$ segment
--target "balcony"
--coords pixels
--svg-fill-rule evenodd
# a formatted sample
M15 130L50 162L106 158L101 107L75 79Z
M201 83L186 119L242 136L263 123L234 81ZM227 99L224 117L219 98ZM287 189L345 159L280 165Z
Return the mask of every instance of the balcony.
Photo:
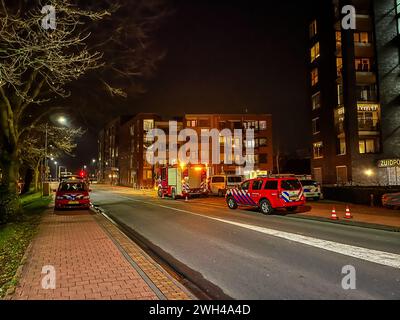
M380 131L380 124L378 121L370 120L359 120L358 123L358 129L359 131L378 132Z

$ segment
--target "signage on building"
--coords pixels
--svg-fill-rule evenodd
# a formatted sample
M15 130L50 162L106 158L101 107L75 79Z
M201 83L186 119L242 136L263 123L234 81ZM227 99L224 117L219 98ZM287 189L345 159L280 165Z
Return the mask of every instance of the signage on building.
M377 111L379 109L379 105L377 104L358 104L358 111L365 111L370 112Z
M378 167L381 168L396 167L400 167L400 158L398 159L383 159L378 161Z

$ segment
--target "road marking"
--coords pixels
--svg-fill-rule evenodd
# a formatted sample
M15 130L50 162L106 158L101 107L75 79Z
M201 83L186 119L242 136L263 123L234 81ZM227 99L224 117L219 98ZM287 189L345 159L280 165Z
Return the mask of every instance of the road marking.
M259 232L268 235L273 236L307 245L328 251L356 258L375 263L395 268L400 268L400 255L392 253L355 246L339 243L332 241L320 239L268 228L252 225L236 222L219 218L212 217L186 210L159 204L153 202L149 202L119 195L121 197L134 201L145 203L150 205L157 206L176 211L190 214L232 225Z

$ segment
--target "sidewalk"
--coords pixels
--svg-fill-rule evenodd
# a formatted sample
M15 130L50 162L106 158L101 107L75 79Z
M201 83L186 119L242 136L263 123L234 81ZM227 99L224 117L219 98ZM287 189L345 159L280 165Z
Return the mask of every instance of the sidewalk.
M346 204L342 202L325 201L321 202L310 202L312 201L306 203L306 209L301 211L300 213L295 213L300 217L305 217L329 219L333 208L335 209L340 221L345 221L348 223L352 222L357 223L357 222L379 226L384 226L393 227L400 230L400 211L379 207L372 207L363 205L349 204L349 208L353 219L344 219L346 208Z
M18 276L19 282L13 293L9 293L6 299L55 299L59 300L98 299L106 300L111 299L191 299L193 296L133 242L120 232L118 228L100 214L94 214L89 211L61 211L54 215L52 209L47 212L40 226L39 231L25 254L24 263ZM56 283L55 289L42 289L42 279L48 276L41 271L44 266L54 266Z

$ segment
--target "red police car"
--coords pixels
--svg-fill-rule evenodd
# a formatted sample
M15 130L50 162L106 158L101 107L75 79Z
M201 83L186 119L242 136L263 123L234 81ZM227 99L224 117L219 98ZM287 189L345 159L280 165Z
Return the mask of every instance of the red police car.
M271 214L276 208L285 208L289 211L295 211L299 206L303 206L305 203L305 198L303 192L303 188L299 180L293 177L279 177L275 178L271 177L267 177L263 178L257 178L248 180L242 183L239 187L227 190L226 199L227 204L230 209L235 209L239 206L246 206L257 207L265 214Z
M70 209L74 208L79 209L88 209L90 206L90 198L89 193L90 191L88 185L82 180L78 180L68 180L60 182L58 190L56 191L55 208L56 210L61 209Z

